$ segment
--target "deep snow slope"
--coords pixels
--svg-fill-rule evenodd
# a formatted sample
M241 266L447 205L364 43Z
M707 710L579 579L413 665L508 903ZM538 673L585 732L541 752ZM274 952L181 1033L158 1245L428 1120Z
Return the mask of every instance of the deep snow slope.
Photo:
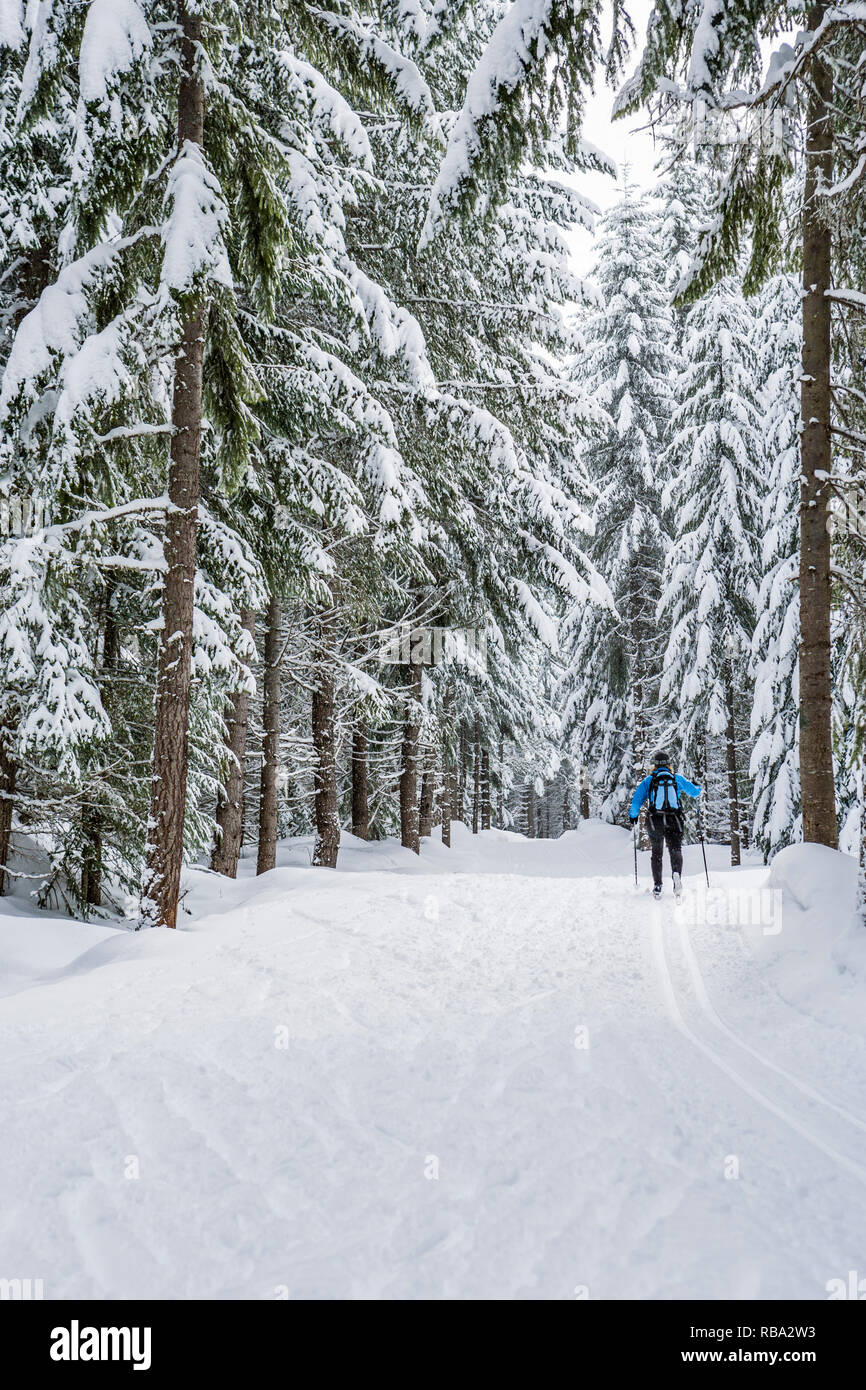
M191 872L182 930L143 933L69 922L0 902L0 1191L0 1277L43 1278L47 1297L442 1298L826 1298L828 1282L866 1269L866 967L859 935L851 930L854 861L810 847L786 851L772 868L724 869L725 851L711 850L712 893L703 891L700 850L687 849L685 904L651 902L645 855L636 892L628 834L592 821L554 843L457 827L451 852L431 841L418 859L393 844L365 845L346 836L339 871L310 869L307 842L284 844L279 868L257 880Z

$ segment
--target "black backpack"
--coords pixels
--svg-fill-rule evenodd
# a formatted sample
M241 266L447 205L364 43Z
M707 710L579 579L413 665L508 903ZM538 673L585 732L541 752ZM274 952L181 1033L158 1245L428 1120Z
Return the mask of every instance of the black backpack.
M651 775L647 798L649 810L651 814L681 813L679 793L675 778L671 771L666 768L657 768Z

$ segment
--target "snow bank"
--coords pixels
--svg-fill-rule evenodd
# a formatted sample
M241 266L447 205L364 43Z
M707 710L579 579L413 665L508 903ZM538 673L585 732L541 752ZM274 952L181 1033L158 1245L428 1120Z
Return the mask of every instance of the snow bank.
M848 930L855 905L857 865L852 857L819 844L797 844L784 849L773 859L770 874L770 887L779 888L800 912L812 914L818 911L825 926L834 924Z
M773 859L767 886L778 895L777 908L781 912L779 932L753 937L751 944L781 996L818 1017L841 1019L848 1015L853 1023L862 1021L866 999L866 931L856 922L855 911L858 864L853 857L817 844L798 844L784 849Z

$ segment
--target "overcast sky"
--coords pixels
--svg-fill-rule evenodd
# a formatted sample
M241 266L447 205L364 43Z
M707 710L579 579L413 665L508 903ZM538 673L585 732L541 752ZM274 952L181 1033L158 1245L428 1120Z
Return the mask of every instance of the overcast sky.
M646 112L615 121L611 121L611 110L617 92L606 85L604 75L600 71L595 92L587 104L583 133L586 139L610 156L617 165L619 176L617 180L597 174L582 174L570 181L604 212L620 196L623 170L628 165L630 184L642 189L650 188L656 180L656 163L660 154L649 131L640 129L646 124ZM632 54L626 65L625 76L629 76L641 51L653 0L630 0L629 9L636 31ZM569 238L572 243L575 267L579 274L587 274L593 264L595 253L593 237L584 231L575 231ZM765 67L773 50L783 43L795 41L794 31L780 31L776 38L760 43Z
M650 187L654 181L657 152L649 132L639 129L647 120L643 114L611 121L611 111L616 91L607 86L600 72L595 92L588 102L583 128L584 137L613 159L621 173L618 180L595 173L582 174L573 180L576 187L604 211L619 197L623 169L628 164L630 183L642 188ZM593 238L579 230L572 236L577 273L587 274L594 256ZM636 29L635 48L639 51L651 7L651 0L632 0L630 10ZM626 76L631 70L634 59L626 67Z

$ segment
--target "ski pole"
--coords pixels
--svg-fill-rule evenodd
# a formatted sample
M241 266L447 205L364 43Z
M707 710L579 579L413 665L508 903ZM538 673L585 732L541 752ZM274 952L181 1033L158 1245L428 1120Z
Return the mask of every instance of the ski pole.
M702 827L699 827L700 837L707 885L709 888L709 880L703 831Z
M635 886L638 887L638 872L637 849L637 826L635 822L633 829L634 864L635 880Z

